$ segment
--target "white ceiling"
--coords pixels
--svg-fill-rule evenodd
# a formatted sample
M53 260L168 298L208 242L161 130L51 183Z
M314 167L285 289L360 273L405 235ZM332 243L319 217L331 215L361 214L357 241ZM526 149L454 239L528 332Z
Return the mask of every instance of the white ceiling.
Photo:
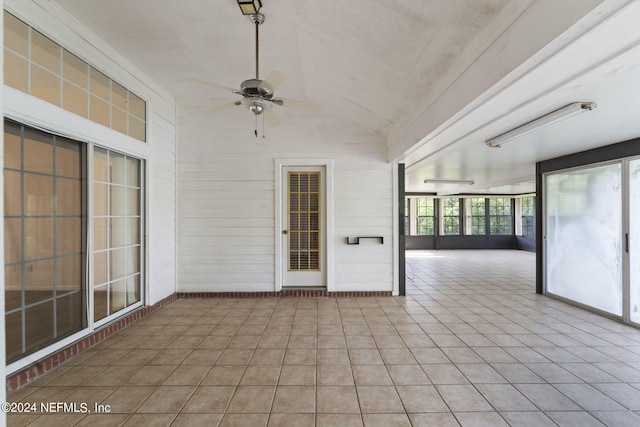
M315 120L339 117L347 130L356 126L388 142L417 120L419 113L443 95L451 82L471 67L488 47L497 40L528 7L542 0L355 0L263 0L266 21L260 28L260 78L275 69L289 77L276 96L312 101L325 107ZM620 14L595 12L576 25L594 25L594 30L581 30L581 38L562 42L554 54L528 66L527 70L495 86L433 130L421 136L420 142L390 160L403 160L407 166L407 191L447 194L463 192L524 193L534 191L535 162L581 150L640 136L640 95L639 2L627 0L589 0L593 7L602 2L608 12L629 4ZM188 81L191 77L236 88L242 80L254 77L254 30L247 17L242 16L235 0L56 0L62 7L176 97L179 102L212 108L236 99L236 95ZM484 140L572 101L596 101L598 109L549 127L496 151L486 148ZM467 179L475 181L475 185L423 184L425 178ZM302 113L278 109L280 132L286 132L287 116L294 120Z

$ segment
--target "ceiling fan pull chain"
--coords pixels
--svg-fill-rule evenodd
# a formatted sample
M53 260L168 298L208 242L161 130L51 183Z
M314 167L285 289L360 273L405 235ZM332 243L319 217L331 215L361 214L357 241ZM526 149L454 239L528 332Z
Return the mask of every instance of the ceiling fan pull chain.
M258 115L254 115L255 119L255 123L254 134L257 139L258 136L258 131L257 133L258 123Z

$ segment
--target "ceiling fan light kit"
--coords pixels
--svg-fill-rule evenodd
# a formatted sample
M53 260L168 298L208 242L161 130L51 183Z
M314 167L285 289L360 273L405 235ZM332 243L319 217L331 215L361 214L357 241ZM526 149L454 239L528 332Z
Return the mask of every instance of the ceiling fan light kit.
M541 116L486 141L486 145L490 148L500 148L504 145L522 136L530 133L577 114L586 111L591 111L598 107L596 102L573 102L563 107Z
M244 16L245 15L250 15L257 14L262 6L261 1L259 0L238 0L238 4Z

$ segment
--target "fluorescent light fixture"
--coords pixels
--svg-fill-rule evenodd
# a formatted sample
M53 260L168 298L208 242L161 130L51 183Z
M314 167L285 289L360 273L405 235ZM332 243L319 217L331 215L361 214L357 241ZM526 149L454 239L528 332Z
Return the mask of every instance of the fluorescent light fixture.
M517 127L493 138L486 141L486 145L491 148L499 148L503 145L519 137L535 131L541 128L552 124L556 122L567 118L584 111L591 111L597 107L596 102L574 102L565 106Z
M424 183L446 184L464 184L473 185L475 181L471 180L466 180L444 179L426 179L425 178Z
M259 11L262 5L260 0L238 0L238 3L243 14L244 15L251 15L259 13Z

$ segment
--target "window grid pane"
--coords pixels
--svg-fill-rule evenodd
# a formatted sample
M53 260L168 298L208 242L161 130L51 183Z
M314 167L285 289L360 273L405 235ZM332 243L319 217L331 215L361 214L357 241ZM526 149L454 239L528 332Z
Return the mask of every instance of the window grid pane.
M5 84L76 114L142 141L146 142L146 102L87 63L4 10L4 64Z
M442 198L443 208L443 235L460 235L460 199L456 198Z
M490 234L495 235L508 235L512 234L511 198L489 198L490 218Z
M94 224L94 281L93 285L94 301L94 320L98 321L140 301L141 290L140 288L142 239L141 200L141 161L137 159L111 151L96 147L94 151Z
M417 223L417 235L435 235L435 210L434 208L435 202L433 198L418 198L416 199L417 217L416 215Z
M5 317L11 325L7 330L6 349L7 361L12 362L82 329L86 324L83 303L85 252L83 245L86 223L83 211L82 182L85 168L84 159L86 155L83 144L24 127L5 120L5 156L13 160L5 164L5 297ZM8 192L7 185L12 187Z

